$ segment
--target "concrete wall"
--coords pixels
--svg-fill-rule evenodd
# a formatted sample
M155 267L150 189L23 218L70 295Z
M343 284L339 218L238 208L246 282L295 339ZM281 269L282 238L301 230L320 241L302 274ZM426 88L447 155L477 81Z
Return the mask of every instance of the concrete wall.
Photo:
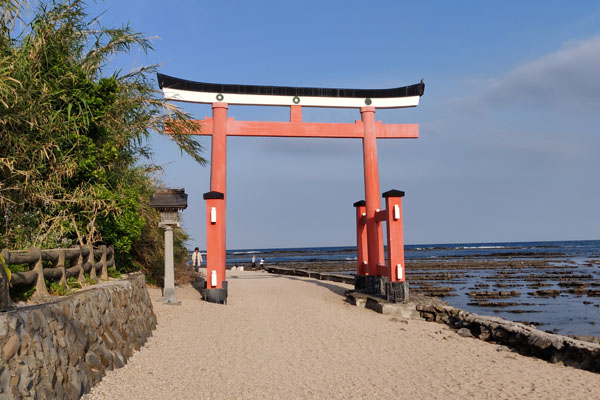
M21 307L0 313L0 400L19 398L44 399L77 399L103 377L106 371L122 367L130 356L144 344L157 324L143 275L136 275L123 280L105 282L45 304Z

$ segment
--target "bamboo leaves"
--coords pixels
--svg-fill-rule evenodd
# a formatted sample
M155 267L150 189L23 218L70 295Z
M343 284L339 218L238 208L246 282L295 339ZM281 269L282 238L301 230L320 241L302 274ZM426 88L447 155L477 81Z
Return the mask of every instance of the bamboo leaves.
M25 28L16 31L12 22L18 18L22 5L17 1L0 1L5 7L0 27L0 247L60 246L105 240L114 244L120 264L139 265L147 259L131 249L145 235L148 243L157 244L158 228L145 222L156 218L155 211L145 207L150 194L158 185L152 173L159 168L148 161L150 150L145 144L151 132L163 132L168 129L181 149L203 164L202 147L187 133L195 127L189 116L164 100L153 79L155 66L143 67L130 72L106 74L104 68L110 58L129 51L136 46L146 52L152 49L150 40L126 26L122 28L104 28L86 15L83 0L65 0L42 4ZM142 161L149 163L146 167L139 167Z

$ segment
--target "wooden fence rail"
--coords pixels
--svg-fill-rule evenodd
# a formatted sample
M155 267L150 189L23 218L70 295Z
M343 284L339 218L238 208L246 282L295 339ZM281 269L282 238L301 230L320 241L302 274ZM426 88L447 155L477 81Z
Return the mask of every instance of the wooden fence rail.
M4 248L1 253L7 266L12 265L29 264L30 271L20 272L13 272L9 283L14 286L35 284L36 288L34 296L39 297L48 295L45 280L57 281L65 286L68 277L76 277L79 283L85 282L84 273L89 273L91 279L108 280L108 268L114 266L114 247L104 245L97 247L87 245L74 248L41 250L37 248L32 248L26 251L11 251ZM8 290L8 280L2 267L0 270L0 306L0 310L4 310L9 306L10 300ZM43 261L52 262L52 267L43 267ZM69 266L67 269L67 261Z

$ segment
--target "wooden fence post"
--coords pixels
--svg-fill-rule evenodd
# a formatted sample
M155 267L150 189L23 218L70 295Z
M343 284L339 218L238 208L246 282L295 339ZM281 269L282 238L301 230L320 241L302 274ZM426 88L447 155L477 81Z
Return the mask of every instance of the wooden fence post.
M5 271L3 266L0 266L0 311L7 310L10 306L11 303L9 291L9 284L8 277ZM7 267L10 261L10 253L7 249L3 249L1 253Z
M29 249L36 259L35 264L33 269L37 274L36 286L36 290L33 296L36 298L44 297L49 295L45 282L41 252L39 248L33 247Z
M61 277L59 281L59 285L63 285L66 286L67 284L66 276L65 259L65 250L63 249L58 249L58 259L56 263L55 268L59 268L61 271Z
M77 278L78 283L82 284L86 282L84 274L83 257L83 247L79 246L79 255L77 259L77 264L75 264L79 267L79 271L78 280Z
M89 275L91 280L97 280L96 268L95 267L94 249L93 245L89 244L85 246L89 249L89 253L87 257L87 262L89 262L92 266Z
M100 246L101 254L101 258L100 262L102 263L102 268L101 275L100 279L105 281L108 280L107 267L107 247L106 245L102 245Z

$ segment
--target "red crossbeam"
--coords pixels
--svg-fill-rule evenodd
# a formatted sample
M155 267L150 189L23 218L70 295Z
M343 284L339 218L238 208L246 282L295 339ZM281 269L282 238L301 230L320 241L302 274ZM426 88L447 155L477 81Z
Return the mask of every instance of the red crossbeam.
M228 118L226 131L228 136L248 136L271 137L304 137L327 138L364 138L364 129L362 120L354 123L318 123L296 122L272 122L250 121L237 121L232 118ZM376 124L376 138L419 138L419 133L418 124L383 124L380 120ZM199 135L212 135L213 129L213 118L207 117L206 119L195 121L200 129L192 133Z

